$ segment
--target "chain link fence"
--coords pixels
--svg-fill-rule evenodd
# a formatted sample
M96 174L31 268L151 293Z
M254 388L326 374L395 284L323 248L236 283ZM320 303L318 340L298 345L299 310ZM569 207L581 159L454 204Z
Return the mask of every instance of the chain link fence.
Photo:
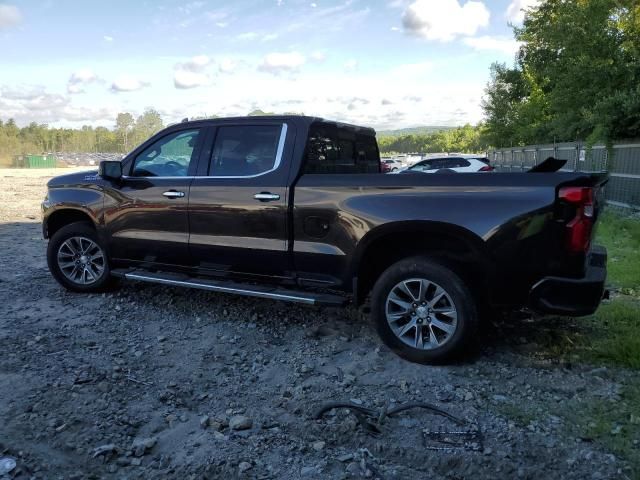
M609 173L610 178L605 188L605 198L609 204L622 208L640 210L640 141L615 143L610 149L600 144L590 148L581 142L574 142L500 149L489 151L488 156L492 164L498 171L517 172L526 171L550 157L567 160L562 171L600 172L605 171Z

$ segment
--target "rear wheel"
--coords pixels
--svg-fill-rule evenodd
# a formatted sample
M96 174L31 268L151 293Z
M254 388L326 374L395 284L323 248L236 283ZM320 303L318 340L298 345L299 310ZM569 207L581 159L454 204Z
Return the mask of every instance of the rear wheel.
M47 258L49 269L54 277L61 285L70 290L80 292L93 292L102 291L113 283L110 274L110 270L106 252L96 232L91 225L85 222L76 222L63 227L55 233L48 243Z
M421 363L442 363L453 359L463 353L477 326L477 312L473 297L464 283L452 270L434 260L423 257L413 257L395 263L382 274L375 285L372 294L372 316L381 339L399 355L411 361Z

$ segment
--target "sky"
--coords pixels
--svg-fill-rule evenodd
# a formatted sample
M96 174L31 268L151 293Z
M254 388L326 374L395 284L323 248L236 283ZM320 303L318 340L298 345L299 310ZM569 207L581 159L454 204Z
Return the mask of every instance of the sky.
M117 113L127 111L137 116L149 107L158 110L167 124L186 117L244 115L255 109L277 113L294 112L385 129L392 129L426 125L461 125L482 120L481 101L492 61L513 63L517 46L511 26L521 24L525 9L538 3L534 0L257 0L128 1L16 0L5 3L0 0L0 119L14 118L21 127L31 122L70 127L86 125L113 127Z

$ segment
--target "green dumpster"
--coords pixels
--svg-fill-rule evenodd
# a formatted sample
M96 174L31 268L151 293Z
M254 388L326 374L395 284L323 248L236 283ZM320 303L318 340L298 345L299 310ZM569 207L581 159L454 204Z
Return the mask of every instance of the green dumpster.
M25 168L56 168L56 160L55 156L51 155L26 155L25 158Z

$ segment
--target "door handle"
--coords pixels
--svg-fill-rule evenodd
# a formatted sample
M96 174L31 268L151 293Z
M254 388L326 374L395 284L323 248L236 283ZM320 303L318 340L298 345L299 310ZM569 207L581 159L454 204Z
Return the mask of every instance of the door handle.
M171 190L163 193L163 197L164 196L168 198L181 198L185 196L185 193L181 191L177 191Z
M262 192L254 194L253 198L262 202L274 201L280 199L280 195L279 194L275 194L268 192Z

